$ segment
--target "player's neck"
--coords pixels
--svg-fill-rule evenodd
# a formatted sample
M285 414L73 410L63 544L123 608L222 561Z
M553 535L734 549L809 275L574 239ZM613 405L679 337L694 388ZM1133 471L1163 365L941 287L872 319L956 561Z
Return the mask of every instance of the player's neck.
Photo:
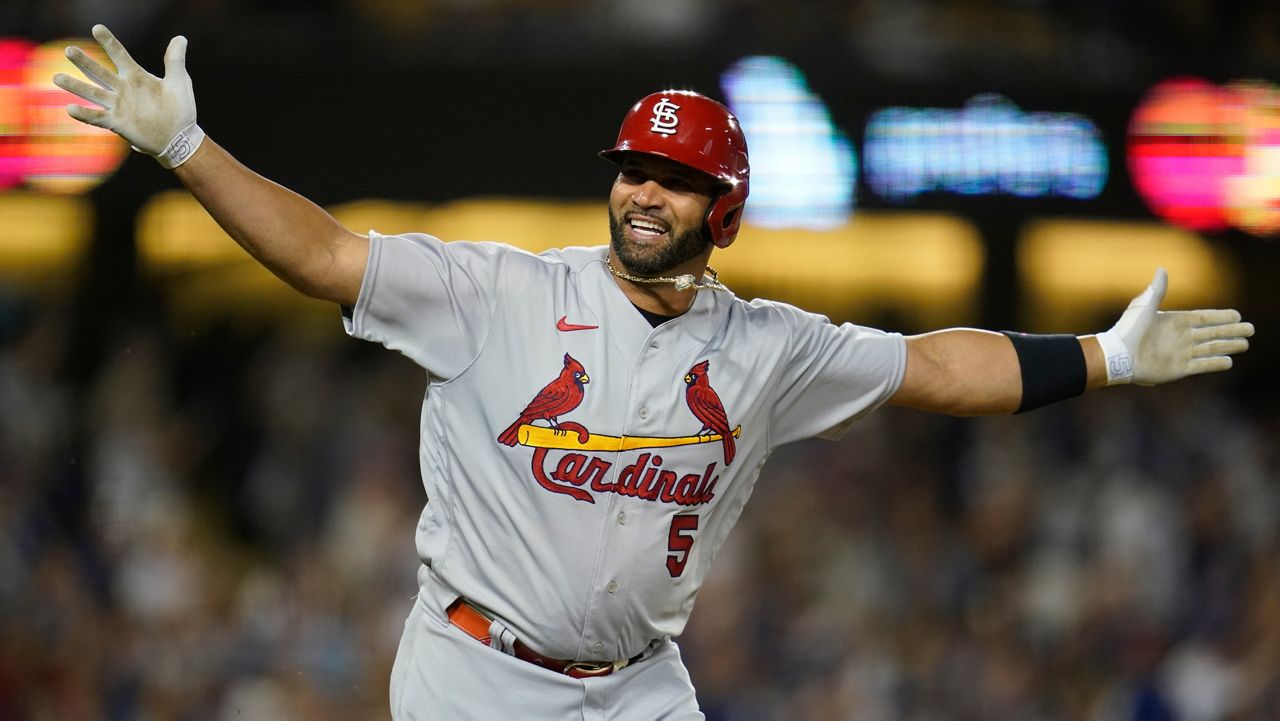
M614 274L614 280L629 300L638 307L646 311L660 315L677 316L686 312L692 305L699 291L695 289L677 290L673 283L647 283L632 281ZM706 271L710 254L708 253L661 274L662 277L674 278L687 273L700 281ZM632 272L611 253L609 259L612 269L630 275L639 275Z
M662 286L640 285L624 279L615 278L623 292L634 305L648 312L665 316L677 316L683 314L692 306L698 291L693 289L677 291L671 286Z

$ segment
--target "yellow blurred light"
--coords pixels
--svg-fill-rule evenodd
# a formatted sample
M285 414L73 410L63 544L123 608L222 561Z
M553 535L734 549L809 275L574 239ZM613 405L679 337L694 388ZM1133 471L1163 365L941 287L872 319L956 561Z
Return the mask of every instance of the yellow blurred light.
M437 206L424 219L430 232L440 238L504 242L534 253L561 247L598 245L608 243L608 214L604 202L571 202L503 199L471 199Z
M856 316L864 320L868 311L889 311L918 328L972 322L985 259L981 239L971 223L943 214L863 212L841 227L830 231L780 230L745 227L733 248L715 253L712 262L728 285L748 297L753 294L776 298L837 318ZM361 233L373 228L383 233L426 232L447 240L501 241L532 252L576 245L598 245L608 242L607 213L602 202L563 202L502 199L474 199L433 206L366 199L336 206L331 211L344 226ZM223 274L257 265L225 235L190 196L180 190L159 194L143 208L138 225L139 252L145 263L158 271L174 272L216 268ZM295 292L264 275L265 283L244 282L236 292L264 292L282 298Z
M341 204L329 209L331 213L342 225L351 230L363 234L372 229L385 234L392 234L410 232L421 232L423 228L429 227L427 220L431 208L428 204L391 201L374 199L364 199Z
M171 272L167 286L168 305L175 317L187 320L198 319L230 318L238 322L260 321L274 313L287 316L292 328L302 324L309 328L337 331L338 308L330 303L310 298L296 291L242 252L243 262L208 267L190 272Z
M1075 332L1090 328L1102 315L1117 312L1147 286L1158 267L1165 267L1169 274L1169 289L1162 308L1230 307L1237 302L1237 272L1228 255L1193 232L1158 223L1063 219L1034 221L1027 228L1019 242L1018 255L1025 300L1023 323L1027 330Z
M288 311L293 319L321 316L329 321L333 319L334 306L304 297L260 265L231 239L187 192L176 190L159 193L146 203L138 215L135 236L142 265L151 272L168 278L169 300L176 315L184 318L217 316L247 319L260 317L267 311Z
M964 220L940 214L863 212L841 227L826 231L763 229L746 224L733 248L715 253L711 261L731 287L782 299L828 315L843 316L862 308L889 309L922 327L971 321L976 312L977 289L985 261L981 240L975 228ZM361 232L371 228L384 232L427 232L448 240L501 241L532 252L576 245L597 245L607 243L607 212L603 203L491 199L472 199L433 207L384 201L362 201L334 208L334 215L348 227Z
M0 195L0 277L10 280L44 283L51 279L66 279L75 269L93 233L93 213L90 203L80 198L50 196L18 191Z
M157 193L143 207L139 213L136 225L136 236L140 256L153 267L168 269L182 269L251 261L250 257L224 232L197 201L185 191L175 190Z
M776 230L745 228L732 248L715 254L712 261L727 283L747 285L762 296L783 300L829 316L864 321L867 310L886 311L920 329L974 322L978 291L986 259L982 241L974 225L957 217L936 213L862 211L841 227L828 231Z

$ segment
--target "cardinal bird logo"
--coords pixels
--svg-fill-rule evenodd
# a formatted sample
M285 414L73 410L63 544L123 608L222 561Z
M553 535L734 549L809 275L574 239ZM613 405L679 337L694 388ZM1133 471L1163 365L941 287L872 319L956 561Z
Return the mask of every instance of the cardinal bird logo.
M694 365L685 376L687 405L693 414L704 426L698 434L709 433L719 434L722 438L725 466L729 465L735 456L736 446L723 404L715 390L710 386L708 374L709 362L705 360Z
M540 419L549 421L552 428L559 428L559 417L575 409L584 398L584 386L590 379L584 367L567 353L564 356L564 366L558 377L546 385L522 411L516 421L500 434L497 440L508 446L514 446L519 442L518 429L523 425Z

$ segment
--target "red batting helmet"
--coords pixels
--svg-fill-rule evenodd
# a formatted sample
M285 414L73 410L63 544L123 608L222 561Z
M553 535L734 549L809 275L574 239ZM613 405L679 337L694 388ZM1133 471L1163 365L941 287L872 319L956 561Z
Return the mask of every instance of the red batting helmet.
M722 183L722 190L709 204L705 220L712 241L719 247L727 247L733 242L740 227L742 212L749 190L749 164L745 137L736 117L721 103L693 91L669 90L646 96L634 105L625 116L615 146L599 154L620 166L627 152L645 153L670 159L714 177Z

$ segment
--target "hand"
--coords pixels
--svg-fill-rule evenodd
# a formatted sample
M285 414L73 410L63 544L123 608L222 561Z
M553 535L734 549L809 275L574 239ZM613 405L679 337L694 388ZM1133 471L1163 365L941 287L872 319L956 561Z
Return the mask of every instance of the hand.
M196 109L192 84L185 67L186 39L181 36L173 37L164 56L165 78L157 78L138 65L123 46L104 25L93 26L92 34L117 68L113 73L73 45L66 49L66 56L94 85L59 72L52 80L58 86L102 108L91 108L73 104L67 106L67 113L76 120L113 131L129 142L135 149L155 157L164 166L171 169L183 163L194 153L204 138L204 134L196 124Z
M1237 310L1157 311L1168 284L1167 272L1161 267L1147 289L1133 300L1113 328L1096 336L1106 356L1108 385L1131 382L1140 385L1155 385L1174 381L1190 375L1222 371L1232 368L1232 355L1249 349L1247 338L1254 334L1253 324L1242 321Z

